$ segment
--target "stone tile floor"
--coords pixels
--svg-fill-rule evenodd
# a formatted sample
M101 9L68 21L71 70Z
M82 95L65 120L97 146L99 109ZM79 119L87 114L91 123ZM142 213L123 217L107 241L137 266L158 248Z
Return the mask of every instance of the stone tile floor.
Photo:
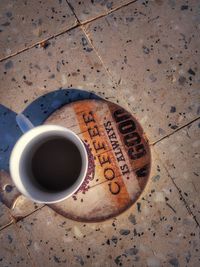
M199 69L200 5L199 0L187 1L162 0L148 1L107 1L103 0L83 1L14 1L9 0L0 2L0 34L1 38L0 53L0 103L16 112L20 112L37 97L61 87L86 89L117 103L133 113L140 122L150 143L152 152L152 168L148 184L137 203L118 217L99 223L81 223L64 218L48 207L36 205L21 196L10 210L1 202L0 207L0 266L89 266L135 266L148 267L171 266L177 267L187 266L198 267L200 263L200 183L199 179L200 171L200 73Z

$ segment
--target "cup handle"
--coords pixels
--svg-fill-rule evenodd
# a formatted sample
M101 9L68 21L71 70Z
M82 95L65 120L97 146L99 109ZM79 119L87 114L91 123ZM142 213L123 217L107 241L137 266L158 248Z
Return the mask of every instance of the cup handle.
M3 170L0 170L0 198L2 203L6 205L9 209L12 209L14 206L15 202L17 199L21 194L17 189L12 181L11 177L10 177L9 173Z
M34 128L34 126L31 122L24 114L21 113L16 116L16 121L21 131L24 133L30 130L30 129Z

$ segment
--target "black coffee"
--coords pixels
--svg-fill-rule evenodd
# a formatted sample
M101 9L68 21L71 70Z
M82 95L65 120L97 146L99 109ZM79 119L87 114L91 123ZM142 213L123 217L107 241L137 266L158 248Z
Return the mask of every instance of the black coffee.
M80 153L78 149L74 143L64 138L60 137L55 137L54 139L48 140L39 146L39 147L34 154L32 158L32 171L35 181L43 188L48 191L61 191L66 189L73 185L79 176L81 170L82 162Z

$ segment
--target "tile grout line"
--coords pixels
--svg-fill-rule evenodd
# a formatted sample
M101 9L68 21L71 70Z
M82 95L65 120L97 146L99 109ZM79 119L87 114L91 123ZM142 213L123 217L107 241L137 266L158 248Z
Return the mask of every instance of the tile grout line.
M46 206L45 204L40 207L38 207L38 208L33 210L33 211L26 215L20 218L19 216L19 219L15 219L15 218L13 215L14 222L17 223L25 218L26 218L38 211L39 211Z
M126 3L126 4L115 8L104 14L98 16L89 20L85 21L81 23L78 18L74 11L74 8L67 2L67 3L71 9L77 21L76 21L77 23L73 26L70 28L66 29L59 33L56 33L51 36L37 42L31 45L16 52L12 54L2 58L0 58L0 62L2 62L11 58L26 51L39 45L42 43L48 42L50 40L68 32L72 30L82 26L82 25L86 25L90 23L103 17L105 17L110 14L120 9L138 1L139 0L136 0L132 1L128 2L130 3Z
M111 81L114 85L118 85L117 84L113 78L110 72L106 67L103 61L94 45L93 46L92 40L86 30L84 26L88 24L93 21L94 21L103 17L105 17L111 13L121 8L137 1L139 0L136 0L132 1L122 6L116 8L109 11L105 14L101 15L90 20L88 20L82 23L81 22L76 14L74 9L72 5L66 0L66 1L71 9L71 10L76 18L81 29L85 35L88 40L94 51L101 63Z
M108 12L104 14L103 14L91 19L89 19L81 23L81 25L85 25L90 23L98 19L105 17L110 14L122 8L130 5L140 0L134 0L132 1L131 1L123 5L117 7L110 10L108 10Z
M8 223L0 228L0 232L6 228L10 226L14 223L14 220L12 220L12 221Z
M72 5L70 5L72 4L67 1L69 0L66 0L66 1L68 5L75 17L79 25L81 24L79 19L78 18Z
M99 54L97 50L94 46L90 38L88 32L87 34L85 27L84 29L84 25L81 25L81 28L88 40L99 60L102 65L108 76L108 77L112 83L113 85L113 89L116 89L116 92L120 95L118 95L117 99L122 98L122 102L126 103L126 109L129 110L130 113L131 111L130 107L129 107L126 99L121 91L122 90L119 90L117 82L116 82L111 73L106 67L106 65L105 65L103 60Z
M91 39L90 38L89 34L87 33L85 27L84 29L84 25L81 25L81 28L84 33L85 34L87 38L95 53L100 61L100 62L105 70L108 76L111 80L114 85L116 85L115 81L114 81L112 76L110 72L106 67L102 59L97 50L94 46Z
M193 213L184 197L181 190L175 182L168 170L165 165L163 161L155 150L154 151L154 152L162 163L164 168L166 171L172 182L176 188L178 192L178 193L182 200L184 205L186 208L189 214L190 215L191 215L194 220L199 228L200 228L200 224L197 220L195 215Z
M198 117L189 122L178 128L172 132L162 137L156 141L152 143L149 143L150 146L154 146L158 143L171 136L177 132L178 132L186 127L190 125L196 121L198 121L200 118L200 117Z
M31 45L16 52L6 57L0 59L0 63L13 57L22 53L39 45L43 43L45 43L54 38L59 37L59 36L68 32L80 26L78 23L77 24L68 29L64 30L61 32L53 35L45 39L39 41Z
M6 225L1 228L0 231L0 232L4 229L14 224L16 224L26 218L38 211L42 209L42 208L46 206L47 205L43 205L43 206L38 208L34 210L28 214L22 217L19 217L19 219L16 219L12 214L10 215L12 219L12 221Z
M94 51L101 63L106 72L113 83L115 82L113 80L111 74L106 68L103 62L103 61L98 53L96 48L94 46L90 37L89 36L88 32L87 34L85 27L84 29L84 25L88 24L91 21L86 21L85 23L81 23L78 17L75 12L74 8L73 7L68 1L69 0L66 0L68 4L71 9L71 10L76 18L79 24L81 29L85 35L88 40ZM100 17L101 16L97 17L100 18ZM95 20L94 18L93 20Z

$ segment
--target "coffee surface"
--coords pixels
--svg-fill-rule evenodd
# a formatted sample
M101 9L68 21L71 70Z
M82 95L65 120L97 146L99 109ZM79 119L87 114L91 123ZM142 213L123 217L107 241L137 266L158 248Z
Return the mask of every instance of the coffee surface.
M33 176L36 182L44 189L48 191L60 191L65 190L74 184L79 176L81 170L82 162L81 156L79 151L75 144L69 140L61 137L56 137L53 139L48 140L40 145L33 155L31 164Z

